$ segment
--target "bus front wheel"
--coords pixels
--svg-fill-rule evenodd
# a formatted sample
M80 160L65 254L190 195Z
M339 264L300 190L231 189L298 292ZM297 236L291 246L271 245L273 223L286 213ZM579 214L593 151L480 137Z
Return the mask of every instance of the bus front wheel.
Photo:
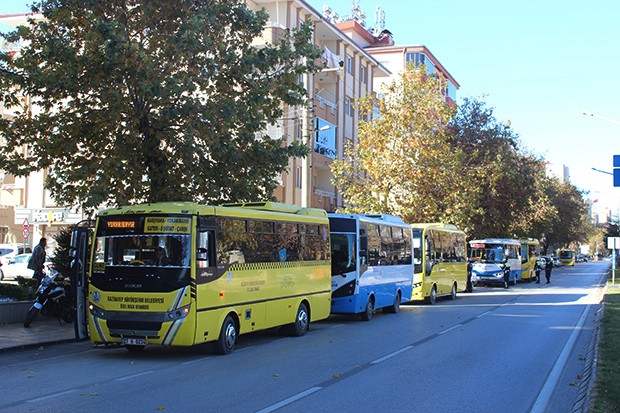
M428 298L428 303L432 305L436 303L437 297L437 292L436 285L433 285L430 294Z
M230 354L234 349L236 344L237 334L237 328L235 323L232 317L229 314L225 319L220 332L218 339L215 343L215 351L217 354L224 355Z
M292 336L298 337L304 335L309 329L309 313L307 305L305 303L301 303L298 309L295 320L292 324L288 325L288 333Z
M364 321L370 321L373 315L374 309L374 301L373 297L369 297L366 307L364 312L361 313L361 319Z

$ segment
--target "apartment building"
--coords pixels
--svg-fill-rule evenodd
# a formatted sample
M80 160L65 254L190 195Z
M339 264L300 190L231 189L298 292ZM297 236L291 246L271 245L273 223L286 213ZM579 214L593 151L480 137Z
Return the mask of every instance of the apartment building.
M456 105L456 93L460 86L447 70L425 45L395 45L392 33L385 28L385 14L378 8L375 15L374 27L368 31L365 27L365 14L357 5L353 4L350 15L344 19L326 7L326 18L333 22L337 27L365 50L369 54L390 71L391 77L378 76L374 83L374 92L380 93L383 85L392 81L396 77L404 72L410 63L415 66L426 65L428 73L438 75L443 81L444 87L440 92L444 101L450 105Z
M286 107L282 121L267 131L271 136L281 137L285 135L289 141L298 140L310 146L312 153L307 158L290 160L288 171L282 174L281 184L274 194L280 202L323 208L331 212L342 206L342 198L332 184L331 165L335 159L341 159L346 145L356 143L358 118L355 109L355 100L373 93L375 78L389 78L391 73L366 50L362 44L349 36L339 27L302 0L256 0L247 2L252 9L264 8L268 11L270 18L264 32L264 40L273 42L278 40L286 29L298 27L303 21L310 19L314 24L314 43L323 50L323 71L302 77L309 94L308 106ZM366 32L360 34L368 37L367 41L371 41L372 36Z

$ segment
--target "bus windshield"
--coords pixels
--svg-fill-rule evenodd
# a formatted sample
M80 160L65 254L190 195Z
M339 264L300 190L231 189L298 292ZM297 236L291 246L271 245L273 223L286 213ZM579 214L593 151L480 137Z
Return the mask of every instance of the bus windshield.
M504 252L502 246L491 246L484 248L471 248L471 258L477 259L481 262L486 263L500 263L504 261Z
M337 234L331 233L332 263L332 275L342 275L340 274L351 272L356 270L356 256L355 252L356 248L355 239L355 234Z
M189 218L157 217L162 223L144 222L144 218L124 217L119 215L100 219L96 235L91 283L99 288L111 291L172 291L189 284L190 278L190 231ZM167 225L172 221L188 224L183 226Z

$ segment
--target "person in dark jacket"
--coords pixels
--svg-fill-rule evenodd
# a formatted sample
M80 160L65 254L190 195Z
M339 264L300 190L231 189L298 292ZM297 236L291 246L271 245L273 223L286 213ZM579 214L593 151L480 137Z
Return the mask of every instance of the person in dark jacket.
M553 266L553 262L551 258L547 258L546 261L545 270L546 284L548 284L550 283L550 279Z
M44 276L44 266L46 258L46 250L47 240L44 236L33 250L31 257L28 263L27 268L34 271L33 278L40 282Z

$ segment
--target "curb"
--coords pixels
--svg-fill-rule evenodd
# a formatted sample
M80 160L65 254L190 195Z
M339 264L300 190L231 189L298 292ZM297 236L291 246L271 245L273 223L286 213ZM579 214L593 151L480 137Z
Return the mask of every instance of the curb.
M576 401L573 405L572 413L587 413L593 388L595 382L598 353L598 344L600 336L600 324L604 314L604 298L607 288L607 279L605 276L605 286L601 289L602 295L601 306L597 311L595 315L595 325L586 356L586 360L583 369Z
M17 345L0 349L0 352L6 353L9 352L13 352L22 351L38 347L50 345L67 343L83 341L75 338L71 338L69 339L59 339L41 342L34 343L22 344Z

